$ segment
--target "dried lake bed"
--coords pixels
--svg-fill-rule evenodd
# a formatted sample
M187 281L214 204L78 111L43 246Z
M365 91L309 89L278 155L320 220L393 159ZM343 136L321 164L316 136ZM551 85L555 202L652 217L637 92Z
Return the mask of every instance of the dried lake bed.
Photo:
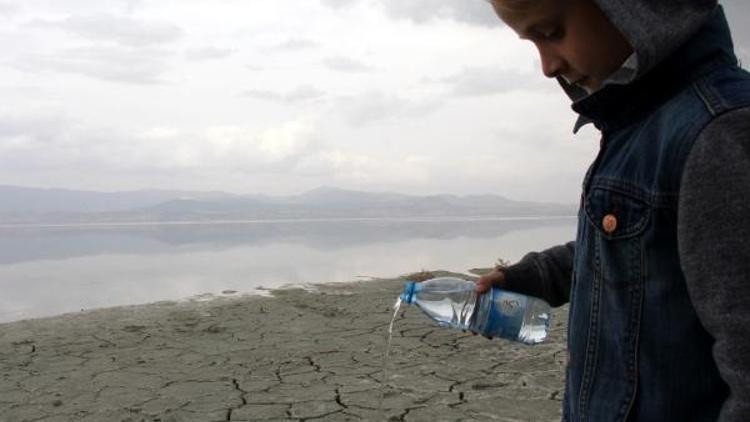
M549 342L531 347L500 340L490 340L438 327L414 308L402 307L396 320L388 368L388 379L383 382L385 336L395 300L405 279L399 278L319 285L312 289L284 289L274 291L270 297L252 296L199 301L168 302L95 310L42 319L19 321L0 325L0 421L173 421L386 421L559 421L565 362L565 308L555 309Z

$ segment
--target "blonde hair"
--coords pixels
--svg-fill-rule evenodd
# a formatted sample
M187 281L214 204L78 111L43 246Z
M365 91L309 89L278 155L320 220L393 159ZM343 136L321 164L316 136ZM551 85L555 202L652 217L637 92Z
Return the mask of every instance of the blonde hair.
M518 16L522 16L535 11L540 7L539 0L485 0L491 4L497 14L502 18Z
M537 0L485 0L489 3L498 11L516 12L521 12L526 11L536 6L538 2Z

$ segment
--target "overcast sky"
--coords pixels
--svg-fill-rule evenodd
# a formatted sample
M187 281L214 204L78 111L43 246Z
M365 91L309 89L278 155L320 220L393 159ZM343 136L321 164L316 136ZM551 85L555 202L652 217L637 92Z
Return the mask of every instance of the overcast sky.
M90 189L107 191L152 188L218 190L240 193L290 194L325 185L369 191L392 191L416 194L450 193L461 194L491 193L527 200L577 202L582 175L596 152L598 135L591 127L573 137L574 115L555 82L542 78L535 49L501 25L484 0L0 0L0 184ZM750 9L747 0L725 1L742 58L750 63Z

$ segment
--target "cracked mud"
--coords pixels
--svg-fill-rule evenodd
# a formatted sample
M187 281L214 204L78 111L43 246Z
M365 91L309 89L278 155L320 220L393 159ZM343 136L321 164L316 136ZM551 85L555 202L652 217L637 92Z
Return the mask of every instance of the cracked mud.
M565 360L564 337L565 309L555 310L550 342L531 347L500 340L491 340L437 327L414 308L401 309L395 323L387 379L383 385L383 361L385 337L394 302L403 285L403 280L381 280L356 283L319 286L316 291L280 290L271 297L246 297L205 302L165 303L102 310L0 325L0 421L114 421L118 422L245 421L479 421L559 421Z

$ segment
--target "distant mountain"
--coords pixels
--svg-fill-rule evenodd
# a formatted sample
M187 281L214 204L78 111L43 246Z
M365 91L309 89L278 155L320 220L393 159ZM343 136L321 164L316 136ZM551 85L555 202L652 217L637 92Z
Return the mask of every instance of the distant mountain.
M445 217L530 216L548 215L553 216L576 214L574 205L514 201L497 195L477 195L467 196L445 195L416 196L387 192L367 192L346 190L332 187L321 187L295 196L238 195L222 192L209 192L150 190L108 193L59 189L42 189L7 186L0 186L0 222L5 224L18 223L78 223L135 222L272 219Z
M234 195L223 192L208 192L165 190L143 190L119 192L103 192L61 189L47 189L0 185L0 213L14 213L87 212L101 212L124 211L154 205L179 198L187 198L205 200L212 200L235 197Z

